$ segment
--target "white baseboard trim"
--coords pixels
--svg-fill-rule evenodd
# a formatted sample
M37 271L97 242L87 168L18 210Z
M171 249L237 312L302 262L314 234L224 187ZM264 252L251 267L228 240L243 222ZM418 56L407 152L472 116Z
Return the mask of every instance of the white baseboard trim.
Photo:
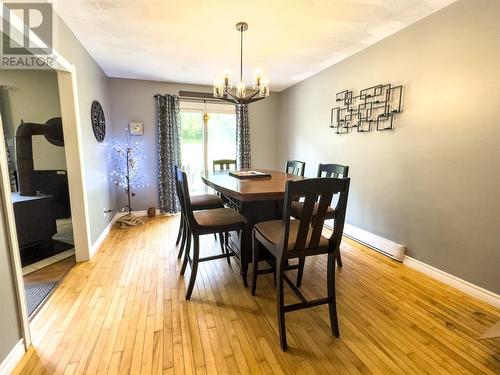
M24 344L24 340L22 338L13 348L9 353L5 359L0 363L0 375L7 375L11 374L14 369L22 358L26 351Z
M344 227L344 235L350 238L386 255L398 261L403 262L405 254L405 246L392 241L362 229L346 223Z
M148 210L138 210L136 211L132 211L132 215L133 214L138 217L144 217L148 216L147 211ZM119 212L115 215L114 220L115 222L120 217L124 216L128 214L128 212ZM156 209L156 215L160 215L161 214L159 209Z
M94 243L91 248L90 258L92 258L94 254L95 254L109 234L113 226L117 219L119 214L115 214L115 215L111 220L106 227L102 232Z
M480 287L441 270L408 256L405 256L403 263L404 264L425 274L431 277L455 288L469 295L492 305L500 309L500 295Z
M349 224L345 224L344 231L345 236L352 239L388 256L399 261L408 266L433 278L457 289L471 296L494 306L500 309L500 295L475 285L448 273L406 255L404 246L367 231L361 229Z

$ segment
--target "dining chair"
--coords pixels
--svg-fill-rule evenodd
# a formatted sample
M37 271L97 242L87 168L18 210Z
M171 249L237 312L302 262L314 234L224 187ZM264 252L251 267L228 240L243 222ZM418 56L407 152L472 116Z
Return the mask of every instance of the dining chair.
M214 194L200 194L191 196L191 205L194 210L202 210L222 208L224 207L223 200L218 196ZM181 243L177 257L180 259L187 245L187 233L186 218L181 209L181 216L178 234L176 241L176 246ZM179 188L176 176L177 176L177 171L179 167L174 164L172 166L172 170L174 178L177 197L180 203L181 200ZM222 252L225 252L224 240L221 233L220 235L220 244Z
M233 165L235 169L236 167L236 160L230 159L219 159L217 160L213 160L213 171L222 170L220 171L226 170L230 170Z
M247 222L245 218L233 209L227 208L219 208L203 210L194 210L189 192L186 173L178 167L176 175L181 199L181 207L184 214L187 231L187 244L186 248L180 274L184 275L185 270L188 263L190 263L191 273L188 285L186 291L186 299L190 300L196 277L199 263L218 259L227 258L238 255L232 251L231 246L226 246L226 251L221 254L203 257L200 257L200 251L199 236L204 235L218 233L225 233L233 231L245 231L247 226ZM193 239L193 254L191 254L191 236Z
M269 273L269 269L259 270L260 244L265 247L274 258L275 281L277 288L277 309L280 343L282 350L287 350L285 319L285 313L325 304L329 305L330 322L333 334L338 338L339 332L336 304L335 281L335 260L341 243L345 219L350 179L346 178L314 178L298 181L288 181L286 187L283 215L281 220L268 221L259 223L254 226L252 239L253 253L253 269L251 293L255 295L258 274ZM288 260L327 253L327 297L308 301L285 273ZM323 227L328 207L337 193L339 196L334 213L335 226L330 237L326 238L322 235ZM305 197L302 215L300 219L291 219L291 206L294 195L300 195ZM284 296L284 283L285 281L302 302L285 305ZM312 211L317 202L317 208L315 216Z
M304 177L305 167L305 162L300 161L296 160L287 160L285 164L285 173Z
M347 178L348 176L349 167L337 164L319 164L318 168L317 177L320 178ZM302 215L304 203L297 200L292 205L291 211L294 218L299 219ZM297 277L297 285L299 288L301 284L305 259L299 259L299 271ZM334 215L334 209L329 206L325 216L325 220L329 220L333 219ZM342 267L342 263L340 251L337 254L337 263L339 267ZM313 216L315 216L318 208L318 204L316 203L313 209Z
M300 161L296 160L289 160L285 162L285 173L294 175L304 177L305 167L305 162ZM292 199L297 202L298 202L300 198L299 196L296 196ZM287 266L289 266L288 262L287 261Z
M348 176L349 167L341 165L335 164L319 164L318 168L317 177L320 178L347 178ZM300 218L302 214L303 208L303 202L294 202L292 205L292 216L296 218ZM328 207L326 215L326 220L333 218L334 212L333 207ZM314 216L317 210L318 205L314 204L313 215Z
M234 169L236 169L236 160L234 159L216 159L218 160L213 160L213 172L220 171L227 171L231 169L231 166L234 166ZM223 199L225 204L229 203L226 197L220 193L216 192L217 195ZM214 238L216 239L217 238L216 234L214 234ZM224 239L227 240L227 234ZM222 237L219 241L223 241Z

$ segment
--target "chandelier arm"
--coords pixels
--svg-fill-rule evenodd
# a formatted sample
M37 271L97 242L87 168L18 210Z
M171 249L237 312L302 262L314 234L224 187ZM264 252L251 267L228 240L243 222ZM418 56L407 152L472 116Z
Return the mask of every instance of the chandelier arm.
M237 99L240 99L236 97L228 90L226 90L226 93L232 100L233 101L237 104L239 104L239 100ZM228 101L230 101L229 99Z
M245 101L245 104L249 104L260 100L265 99L265 97L259 97L255 98L249 99Z
M259 90L256 91L251 95L245 98L245 100L250 100L254 98L259 92Z
M237 102L232 98L224 97L222 97L217 99L233 104L238 104L238 102Z

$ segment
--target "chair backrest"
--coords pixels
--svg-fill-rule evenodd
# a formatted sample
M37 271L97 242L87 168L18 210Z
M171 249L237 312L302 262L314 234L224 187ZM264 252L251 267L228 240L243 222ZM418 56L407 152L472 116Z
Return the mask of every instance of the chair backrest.
M340 178L338 177L347 178L348 176L348 172L349 168L350 167L336 164L319 164L317 177L327 177Z
M172 168L173 176L175 183L176 194L180 204L181 204L181 199L179 190L179 186L177 178L177 169L178 169L177 165L173 164L172 163Z
M339 194L339 198L334 213L334 228L333 233L329 240L329 249L333 250L340 246L344 226L347 203L350 180L349 178L315 178L296 181L288 181L286 187L283 218L283 229L280 247L283 251L290 250L299 250L314 249L319 246L320 241L328 206L330 206L334 195ZM294 249L288 249L289 238L290 234L291 210L291 205L297 195L305 197L302 214L300 219L299 228L296 235ZM317 211L313 216L314 204L317 203Z
M196 222L194 218L189 191L187 177L186 173L180 168L176 166L176 175L175 173L176 181L176 185L178 188L178 193L179 199L184 216L187 219L190 226L195 224Z
M296 160L287 160L285 166L285 171L287 174L291 174L304 177L305 167L305 162L300 161Z
M231 169L232 164L236 169L236 160L230 159L219 159L217 160L213 160L213 170L214 172L218 170L227 170Z

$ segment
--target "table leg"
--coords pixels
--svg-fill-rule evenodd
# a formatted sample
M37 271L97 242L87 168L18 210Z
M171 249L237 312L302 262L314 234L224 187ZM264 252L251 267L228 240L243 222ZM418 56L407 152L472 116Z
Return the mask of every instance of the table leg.
M279 219L282 214L283 200L278 201L266 201L244 202L233 202L236 209L247 219L248 225L248 230L242 233L231 232L229 238L230 245L235 253L239 255L241 266L241 275L243 279L244 286L247 287L247 276L249 264L252 262L252 245L251 241L252 229L254 225L260 222ZM262 250L261 254L265 254L267 252Z

